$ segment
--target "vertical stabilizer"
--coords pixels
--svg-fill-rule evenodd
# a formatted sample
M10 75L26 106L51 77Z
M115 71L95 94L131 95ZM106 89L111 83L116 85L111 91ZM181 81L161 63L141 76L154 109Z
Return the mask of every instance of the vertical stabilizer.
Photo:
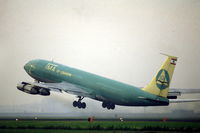
M177 59L177 57L173 56L165 55L169 57L166 59L157 73L153 78L151 81L146 87L142 88L143 90L152 94L157 95L163 97L167 97L169 89L170 83L172 79L173 74L175 67Z

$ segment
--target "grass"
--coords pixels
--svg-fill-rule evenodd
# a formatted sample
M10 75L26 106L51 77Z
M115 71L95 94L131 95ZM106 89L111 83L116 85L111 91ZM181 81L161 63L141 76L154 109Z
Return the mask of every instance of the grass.
M85 132L87 131L88 132L92 131L94 133L100 131L106 131L109 133L112 131L117 131L117 133L122 133L125 131L174 131L191 132L195 132L200 131L200 122L171 122L151 121L127 121L123 122L113 121L95 121L90 123L86 121L20 121L2 120L4 121L0 121L0 132L14 132L12 133L19 131L23 133L28 132L34 132L37 130L41 130L37 132L42 132L47 133L45 132L51 133L51 131L55 131L56 129L56 132L61 133L66 132L66 129L68 132L72 132L74 133L75 131L80 132L81 130Z
M53 130L48 130L36 129L32 130L34 129L23 129L25 130L21 129L2 129L1 131L0 129L0 133L37 133L35 132L42 133L56 133L54 132L59 133L102 133L101 129L100 131L99 131L95 130L97 131L91 130L93 131L89 130L55 130L57 131ZM140 133L142 132L136 131L102 131L105 133Z

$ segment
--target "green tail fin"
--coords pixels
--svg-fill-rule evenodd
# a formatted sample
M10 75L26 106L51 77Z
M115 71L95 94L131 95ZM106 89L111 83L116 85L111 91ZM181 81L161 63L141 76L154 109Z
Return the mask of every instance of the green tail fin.
M176 63L177 59L177 57L173 56L166 55L169 57L164 61L164 62L161 67L157 73L153 78L151 81L146 87L142 88L143 90L152 94L157 95L163 97L167 97L169 89L170 83L172 78Z

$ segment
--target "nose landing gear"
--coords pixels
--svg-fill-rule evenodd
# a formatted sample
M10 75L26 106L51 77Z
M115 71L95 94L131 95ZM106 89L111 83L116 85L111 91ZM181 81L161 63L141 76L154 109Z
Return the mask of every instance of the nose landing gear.
M84 109L86 108L86 103L85 102L81 102L81 99L82 101L84 97L78 96L79 100L78 98L78 101L74 101L73 104L74 107L78 107L80 110L81 108Z

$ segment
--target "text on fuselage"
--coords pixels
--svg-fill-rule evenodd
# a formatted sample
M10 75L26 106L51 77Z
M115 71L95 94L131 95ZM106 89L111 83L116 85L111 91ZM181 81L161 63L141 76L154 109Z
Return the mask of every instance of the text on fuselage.
M71 77L72 75L72 74L65 71L63 71L57 68L58 65L52 64L53 63L49 63L45 66L45 70L46 69L49 71L51 71L59 74L62 75Z

